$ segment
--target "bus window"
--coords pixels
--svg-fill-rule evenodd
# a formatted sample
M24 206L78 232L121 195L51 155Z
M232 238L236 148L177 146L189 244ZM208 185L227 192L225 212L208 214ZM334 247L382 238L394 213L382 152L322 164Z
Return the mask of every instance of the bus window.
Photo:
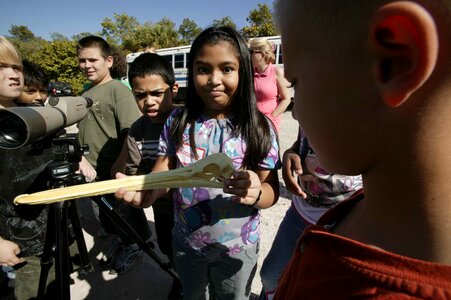
M183 68L184 66L184 54L178 54L174 55L174 66L175 70L177 68Z
M278 45L278 59L276 58L278 60L277 64L283 64L282 51L282 45L280 45L282 44Z
M172 65L172 55L163 55L161 56L165 59Z

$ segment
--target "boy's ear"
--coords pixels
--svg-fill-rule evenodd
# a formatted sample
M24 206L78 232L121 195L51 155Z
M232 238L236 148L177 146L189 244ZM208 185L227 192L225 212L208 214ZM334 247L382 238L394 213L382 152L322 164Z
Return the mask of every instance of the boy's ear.
M179 87L177 83L174 83L173 87L172 88L172 93L174 99L177 95L179 88Z
M396 107L402 104L413 93L424 84L431 74L436 64L438 53L438 34L435 23L431 15L422 7L416 3L404 1L398 1L380 7L375 14L371 23L370 44L376 55L373 72L381 97L387 106Z
M112 56L108 56L106 59L106 60L108 67L109 68L111 68L112 67L114 62L114 58Z

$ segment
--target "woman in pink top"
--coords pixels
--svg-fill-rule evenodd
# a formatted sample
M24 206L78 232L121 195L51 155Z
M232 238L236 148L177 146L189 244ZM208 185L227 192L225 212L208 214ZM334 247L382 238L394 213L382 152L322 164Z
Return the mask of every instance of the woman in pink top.
M263 38L257 38L250 41L250 49L252 56L252 61L254 68L254 85L258 109L268 117L274 124L278 133L279 130L281 115L287 108L291 101L291 99L288 87L289 83L284 77L281 70L280 70L274 65L275 57L272 44L267 40Z

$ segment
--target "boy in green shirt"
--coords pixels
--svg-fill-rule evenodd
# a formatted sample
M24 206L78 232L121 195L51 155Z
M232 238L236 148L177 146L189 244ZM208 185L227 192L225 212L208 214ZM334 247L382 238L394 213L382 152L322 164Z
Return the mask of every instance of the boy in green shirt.
M81 145L87 144L90 152L80 164L80 172L90 181L95 179L99 181L111 179L111 168L119 156L123 142L132 123L139 118L141 114L129 89L120 82L115 80L111 77L110 70L113 64L112 50L105 40L96 36L88 36L79 40L77 47L77 56L80 68L91 84L88 89L83 92L82 96L91 98L94 102L87 115L78 125L79 129L78 138ZM120 251L128 251L127 247L123 247L123 242L129 238L123 235L119 238L120 231L100 209L99 218L107 234L112 235L111 247L104 253L101 262L104 266L111 266ZM112 194L102 196L115 208L116 202ZM139 253L137 249L132 249L133 254Z

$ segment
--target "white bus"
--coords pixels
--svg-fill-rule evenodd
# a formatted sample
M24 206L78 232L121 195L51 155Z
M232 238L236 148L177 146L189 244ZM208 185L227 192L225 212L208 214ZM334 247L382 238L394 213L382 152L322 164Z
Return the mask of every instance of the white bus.
M183 46L168 48L160 49L155 52L164 57L173 67L175 75L176 81L180 87L176 102L183 102L183 100L186 95L186 91L188 72L187 67L188 63L188 59L189 53L191 46ZM283 64L281 44L281 40L280 36L264 37L275 44L275 65L283 70ZM134 59L144 52L137 52L135 53L131 53L126 56L127 65L134 61Z

